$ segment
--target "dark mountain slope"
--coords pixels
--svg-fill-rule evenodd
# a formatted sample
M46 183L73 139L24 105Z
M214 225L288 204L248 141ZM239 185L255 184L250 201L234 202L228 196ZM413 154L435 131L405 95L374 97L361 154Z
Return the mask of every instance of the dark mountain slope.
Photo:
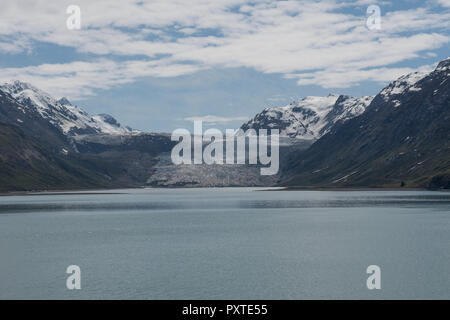
M157 161L157 155L161 152L170 150L172 144L168 136L136 133L89 135L77 140L75 136L67 135L52 118L43 116L39 109L25 106L20 103L7 92L0 90L0 191L51 190L62 189L111 188L143 186L153 171L153 167Z
M72 159L66 157L53 151L54 146L43 144L37 139L25 134L19 127L2 123L0 123L0 191L16 191L35 190L58 189L92 188L103 186L111 186L110 180L105 176L86 167L82 162Z
M85 161L75 151L73 144L60 130L45 119L36 111L31 109L26 109L7 93L0 91L0 191L13 191L59 189L70 189L104 187L113 187L112 178L105 174L104 170L95 170L95 162Z
M307 151L291 155L284 169L284 185L309 186L353 186L376 187L386 186L431 187L448 187L450 168L450 83L449 79L450 67L450 58L441 62L433 72L423 76L416 73L402 77L392 83L376 96L365 112L361 115L333 128L330 132L313 144Z

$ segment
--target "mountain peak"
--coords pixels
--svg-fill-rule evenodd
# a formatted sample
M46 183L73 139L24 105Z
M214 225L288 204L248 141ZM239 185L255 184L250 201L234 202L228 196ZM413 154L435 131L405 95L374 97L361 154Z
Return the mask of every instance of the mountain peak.
M56 100L47 93L41 90L26 82L16 80L14 81L8 82L0 86L0 90L2 90L8 93L22 105L36 109L41 115L45 116L49 109L50 105L56 105Z
M380 92L380 94L384 99L386 101L390 99L394 96L402 94L409 90L415 90L415 85L429 74L428 72L421 72L417 71L412 73L407 74L400 77L396 80L391 83Z
M17 80L12 80L14 81L7 82L0 86L0 88L6 91L8 91L8 93L13 94L26 90L38 91L38 89L30 84L26 82L24 82Z
M28 83L16 80L0 86L0 90L4 91L11 95L20 105L37 111L42 117L61 130L65 134L71 136L77 135L98 133L119 134L129 133L130 130L122 126L112 117L108 115L101 115L92 117L82 109L71 104L68 99L64 97L58 100L54 98L49 94L35 87Z
M443 60L439 62L436 68L436 71L442 71L449 70L450 68L450 57L448 58Z
M72 105L69 100L65 97L63 97L57 101L62 105L67 105L72 106Z
M346 95L339 95L338 99L336 100L336 104L342 103L344 101L350 98L350 96Z

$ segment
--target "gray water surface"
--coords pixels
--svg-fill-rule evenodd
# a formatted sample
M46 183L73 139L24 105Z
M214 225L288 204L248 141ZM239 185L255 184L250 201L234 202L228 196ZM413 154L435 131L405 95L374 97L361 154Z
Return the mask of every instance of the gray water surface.
M92 192L0 197L0 299L322 299L406 299L450 299L450 193L422 191L263 191L253 188L225 188L221 189L153 189L119 190L106 193ZM382 290L368 290L366 286L366 267L377 264L381 269ZM77 264L81 269L81 290L67 290L66 285L66 267Z

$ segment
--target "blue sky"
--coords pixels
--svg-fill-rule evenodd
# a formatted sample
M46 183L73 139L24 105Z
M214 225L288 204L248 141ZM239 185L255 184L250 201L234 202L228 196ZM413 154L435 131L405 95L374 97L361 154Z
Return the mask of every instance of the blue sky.
M403 74L417 70L430 70L439 61L449 56L450 0L408 1L307 1L225 0L207 1L155 0L81 1L26 1L6 3L0 15L0 81L16 79L29 82L57 97L65 96L91 114L110 113L122 123L145 131L171 131L178 127L191 127L191 118L206 117L209 126L234 128L266 107L284 105L308 95L326 95L330 93L341 93L356 96L376 94L383 86ZM378 5L381 10L381 29L369 30L366 25L367 17L366 11L369 5ZM80 30L69 30L65 24L70 16L65 10L73 3L81 9L81 26Z

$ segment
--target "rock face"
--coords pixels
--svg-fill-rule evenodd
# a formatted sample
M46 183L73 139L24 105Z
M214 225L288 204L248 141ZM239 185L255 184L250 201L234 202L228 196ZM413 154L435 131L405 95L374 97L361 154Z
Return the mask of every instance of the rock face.
M298 102L294 102L284 107L266 108L260 113L255 116L252 120L242 125L242 130L253 129L257 131L260 129L280 129L280 136L298 139L309 140L314 140L319 138L328 132L337 123L342 123L350 119L363 113L374 97L365 97L357 98L341 95L329 95L326 97L318 97L312 96L306 97Z
M333 128L306 151L292 154L287 162L283 185L355 186L428 187L448 187L448 175L450 171L450 58L440 62L433 72L426 74L415 73L401 77L386 87L376 96L363 114Z

